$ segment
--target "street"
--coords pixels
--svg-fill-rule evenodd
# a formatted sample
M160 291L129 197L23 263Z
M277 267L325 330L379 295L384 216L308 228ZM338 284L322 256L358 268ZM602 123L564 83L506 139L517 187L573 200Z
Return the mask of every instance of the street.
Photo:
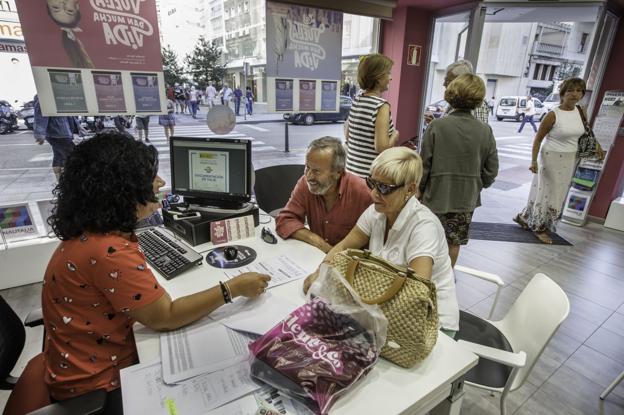
M31 130L21 129L13 133L0 136L0 204L49 199L56 180L51 170L52 150L48 143L37 145ZM253 160L255 169L277 164L303 164L306 146L311 140L324 136L343 137L343 123L319 123L312 126L296 125L288 125L290 153L285 153L285 124L276 115L262 114L247 119L245 124L242 117L238 117L238 123L233 132L253 139ZM502 190L511 190L531 180L531 173L527 170L531 157L531 149L533 133L529 124L521 134L517 133L519 122L490 120L497 142L500 161L500 173L493 187ZM157 117L153 116L150 123L150 140L159 152L161 175L166 181L170 182L169 149L162 127L157 124ZM180 115L177 119L175 134L179 136L199 137L213 135L203 121ZM136 136L133 128L131 132Z

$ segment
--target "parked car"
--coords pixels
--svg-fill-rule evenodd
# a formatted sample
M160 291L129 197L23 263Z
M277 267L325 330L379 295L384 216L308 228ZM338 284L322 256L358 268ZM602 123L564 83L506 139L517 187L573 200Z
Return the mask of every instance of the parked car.
M504 119L513 119L516 121L521 121L524 116L524 110L526 106L526 96L506 96L501 98L500 98L495 114L498 121L502 121ZM541 121L544 117L547 111L542 102L538 98L533 98L535 109L535 114L534 119Z
M543 104L546 109L546 112L550 112L555 107L559 106L560 104L560 94L558 93L552 93L544 100Z
M285 113L282 117L287 121L296 124L300 124L311 125L315 122L320 121L329 121L334 122L347 120L352 104L351 98L347 96L340 96L340 108L339 112L311 112Z
M434 118L439 118L445 114L448 110L450 106L447 101L446 102L444 99L437 101L428 105L427 104L426 111L427 111L432 113Z

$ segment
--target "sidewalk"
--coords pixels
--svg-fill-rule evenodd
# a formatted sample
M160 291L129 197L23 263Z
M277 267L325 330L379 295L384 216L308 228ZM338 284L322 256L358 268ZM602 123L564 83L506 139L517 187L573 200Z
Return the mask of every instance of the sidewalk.
M254 102L253 107L253 115L247 115L246 120L244 114L245 109L243 104L241 104L240 115L236 117L236 121L237 125L244 124L256 124L274 122L285 122L282 113L267 113L267 102ZM200 105L201 112L206 114L208 110L208 105ZM230 107L233 111L235 106L231 103Z

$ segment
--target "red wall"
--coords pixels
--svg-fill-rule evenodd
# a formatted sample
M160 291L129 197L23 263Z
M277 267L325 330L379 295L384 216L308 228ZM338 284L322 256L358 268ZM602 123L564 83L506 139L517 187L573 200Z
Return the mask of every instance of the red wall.
M612 147L609 152L608 160L603 170L602 176L595 196L589 211L589 215L595 217L605 219L607 214L611 201L617 197L622 191L624 187L624 137L621 136L616 138ZM624 81L622 77L622 68L624 68L624 19L620 18L619 24L600 90L599 90L597 103L600 103L606 90L624 90ZM595 117L600 105L596 105L593 116Z
M394 12L392 21L382 21L381 40L381 52L393 60L392 79L389 89L384 96L390 102L393 119L400 134L398 142L402 143L418 135L418 125L423 113L421 106L421 97L425 87L429 39L433 22L431 11L419 9L414 7L397 7ZM409 44L419 45L423 48L419 67L406 64Z

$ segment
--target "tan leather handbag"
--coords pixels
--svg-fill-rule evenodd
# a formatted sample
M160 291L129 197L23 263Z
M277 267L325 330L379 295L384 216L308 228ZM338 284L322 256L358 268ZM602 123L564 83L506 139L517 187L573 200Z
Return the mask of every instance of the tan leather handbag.
M438 325L436 288L432 282L416 275L412 269L395 265L364 250L350 249L337 254L332 258L331 265L340 272L360 296L363 302L369 304L378 304L388 320L388 329L386 342L381 353L382 357L402 367L412 367L428 356L437 341Z

